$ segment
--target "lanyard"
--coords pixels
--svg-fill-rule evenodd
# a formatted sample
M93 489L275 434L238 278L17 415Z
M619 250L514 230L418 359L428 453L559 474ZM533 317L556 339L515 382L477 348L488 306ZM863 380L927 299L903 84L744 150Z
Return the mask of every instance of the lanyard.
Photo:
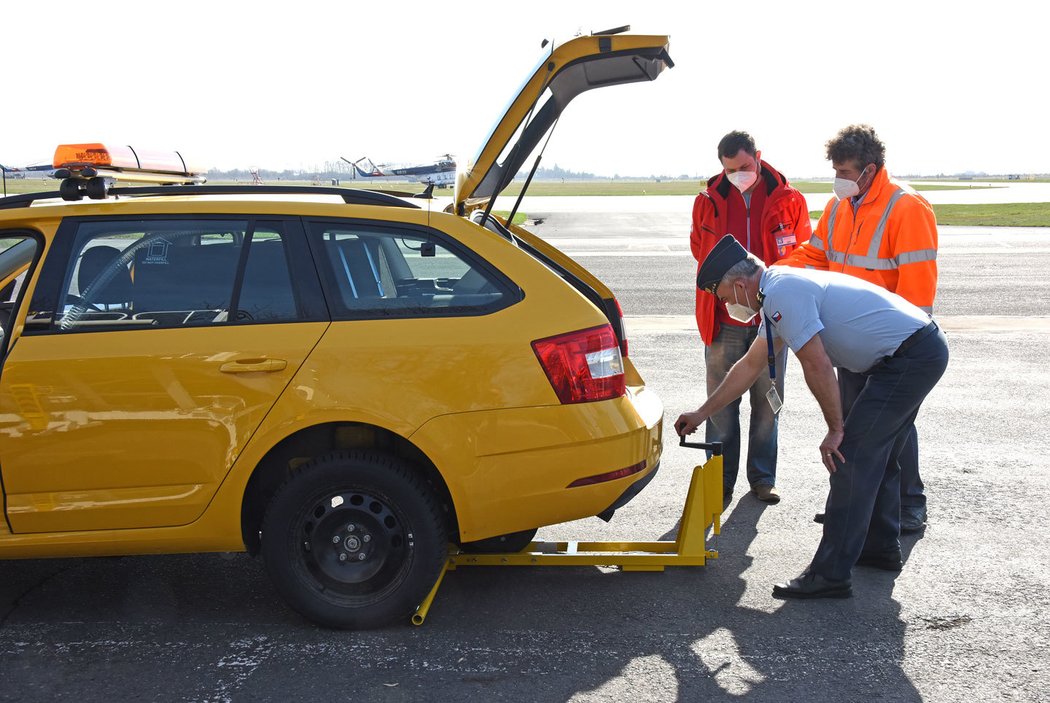
M783 406L783 404L776 387L776 360L774 347L772 338L771 325L768 316L765 316L765 325L768 353L769 374L771 381L769 389L766 396L774 415L778 414Z
M767 357L769 368L769 374L771 381L775 381L776 377L775 363L776 361L771 329L771 323L768 316L765 316L765 328L766 334L768 355Z

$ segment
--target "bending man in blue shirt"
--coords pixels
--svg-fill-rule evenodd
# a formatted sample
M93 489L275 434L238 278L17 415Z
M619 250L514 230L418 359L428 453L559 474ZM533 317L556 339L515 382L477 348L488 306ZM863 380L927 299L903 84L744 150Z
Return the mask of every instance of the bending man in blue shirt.
M829 430L820 445L821 460L830 473L830 488L822 539L810 566L798 577L774 586L773 596L795 598L844 597L852 596L851 571L855 564L900 571L900 470L896 461L923 400L940 379L947 365L948 348L943 334L927 313L891 292L855 277L831 272L781 267L768 269L729 235L717 243L702 264L696 284L724 301L730 314L742 319L762 314L758 338L698 410L681 414L674 426L680 435L690 434L712 414L747 391L769 367L770 345L774 355L786 344L799 359L808 386L820 405ZM866 383L851 407L842 408L835 367L863 375Z

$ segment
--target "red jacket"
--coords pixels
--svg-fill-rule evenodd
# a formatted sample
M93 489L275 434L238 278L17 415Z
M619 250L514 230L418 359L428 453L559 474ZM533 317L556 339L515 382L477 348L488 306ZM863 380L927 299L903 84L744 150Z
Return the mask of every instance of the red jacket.
M724 171L709 179L706 192L701 192L694 201L690 239L691 250L699 266L713 247L729 230L730 222L744 222L743 231L731 232L741 245L769 266L790 254L800 242L808 240L812 230L805 197L789 184L784 176L762 160L759 179L751 194L750 218L746 218L746 206L742 194L727 180ZM699 331L705 344L710 345L717 335L723 321L730 321L723 305L713 294L696 289L696 318Z

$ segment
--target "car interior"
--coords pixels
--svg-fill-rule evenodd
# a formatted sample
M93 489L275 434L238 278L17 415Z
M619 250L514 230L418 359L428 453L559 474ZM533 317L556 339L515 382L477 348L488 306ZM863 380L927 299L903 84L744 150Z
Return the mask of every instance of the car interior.
M81 253L66 299L66 313L59 323L60 328L92 326L187 326L225 322L229 318L237 270L243 250L243 237L228 237L215 243L202 243L199 237L164 235L146 235L123 249L102 242L87 248ZM279 237L265 237L251 243L236 306L235 320L277 322L297 319L296 301L282 241Z
M423 240L383 235L329 233L324 236L324 247L331 264L340 302L349 313L373 311L380 313L441 311L450 312L489 308L504 299L505 292L487 276L448 250Z

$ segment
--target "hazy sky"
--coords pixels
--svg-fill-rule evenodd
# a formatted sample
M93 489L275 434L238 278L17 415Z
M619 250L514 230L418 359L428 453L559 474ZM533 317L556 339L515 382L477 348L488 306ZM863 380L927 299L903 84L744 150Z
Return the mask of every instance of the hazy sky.
M967 170L1006 173L1050 172L1050 139L1047 132L1047 36L1035 2L948 0L686 2L414 2L276 2L225 0L164 2L70 2L6 3L2 12L3 86L0 91L0 163L11 166L50 160L58 142L108 141L142 148L175 149L204 166L312 169L341 156L385 161L426 161L448 151L468 160L540 55L542 38L563 42L575 35L630 23L635 33L669 34L674 67L654 82L585 92L566 110L545 154L544 165L605 174L710 175L719 168L714 149L724 132L741 128L753 133L768 161L791 177L831 176L823 145L840 127L859 121L873 125L887 145L887 163L892 173L951 173Z

